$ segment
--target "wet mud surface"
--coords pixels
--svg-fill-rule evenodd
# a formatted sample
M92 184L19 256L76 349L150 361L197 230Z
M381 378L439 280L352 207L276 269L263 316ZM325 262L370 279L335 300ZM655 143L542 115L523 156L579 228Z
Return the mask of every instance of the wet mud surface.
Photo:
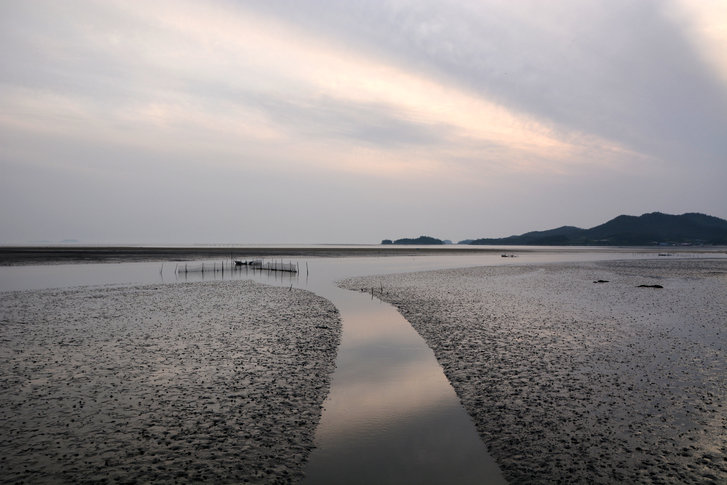
M422 255L499 253L500 249L483 246L459 246L455 245L435 246L415 246L401 245L383 246L369 245L336 247L331 245L324 245L320 247L297 247L293 246L277 247L232 247L188 247L72 246L0 246L0 266L75 263L166 261L190 261L202 259L220 259L235 258L239 259L281 257L302 257L389 256L407 256Z
M727 483L727 262L691 260L641 261L474 268L352 279L341 282L346 288L368 290L397 307L429 344L491 452L510 483ZM658 284L664 288L637 286Z
M0 475L3 483L92 483L174 482L235 483L287 483L300 481L333 372L342 323L333 304L308 292L264 286L250 282L213 282L188 284L84 288L0 293Z

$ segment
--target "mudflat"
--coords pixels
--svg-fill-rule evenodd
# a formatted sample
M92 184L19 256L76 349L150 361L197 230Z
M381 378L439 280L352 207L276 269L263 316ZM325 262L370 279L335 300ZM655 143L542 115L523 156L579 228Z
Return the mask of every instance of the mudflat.
M364 289L395 305L427 341L508 481L517 483L727 483L727 260L673 259L527 266L487 267L349 279L340 284L351 289Z
M292 256L307 257L380 256L401 256L433 254L498 253L500 249L482 246L468 246L452 245L423 247L419 246L378 246L374 245L326 246L309 247L303 246L264 247L232 246L206 247L202 246L174 247L132 246L70 246L0 246L0 266L37 264L116 262L171 261L187 261L203 259L286 257Z
M306 291L271 287L245 281L163 285L119 286L0 293L0 474L4 483L176 481L218 483L286 483L298 481L313 444L313 437L328 390L342 325L337 311L331 303Z

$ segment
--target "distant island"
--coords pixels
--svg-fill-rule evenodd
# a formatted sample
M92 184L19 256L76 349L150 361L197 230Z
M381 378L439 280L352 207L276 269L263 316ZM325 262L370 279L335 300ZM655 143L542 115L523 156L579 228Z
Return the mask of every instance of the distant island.
M727 220L699 213L687 213L680 215L671 215L657 212L637 216L621 215L601 225L588 229L584 229L572 226L565 226L543 231L535 231L503 238L485 238L463 241L459 244L484 245L598 245L606 246L611 245L625 246L646 245L727 245Z
M413 245L441 245L445 244L445 241L435 238L428 236L421 236L417 238L404 238L393 241L390 239L386 239L382 240L381 244L384 245L394 244Z
M502 238L489 238L469 239L458 242L461 245L490 245L587 246L591 245L606 246L682 245L727 245L727 220L699 213L687 213L680 215L673 215L654 212L637 216L621 215L605 223L589 229L567 226L541 231L534 231ZM428 236L421 236L416 238L384 239L381 245L436 245L451 244L451 241L438 239Z

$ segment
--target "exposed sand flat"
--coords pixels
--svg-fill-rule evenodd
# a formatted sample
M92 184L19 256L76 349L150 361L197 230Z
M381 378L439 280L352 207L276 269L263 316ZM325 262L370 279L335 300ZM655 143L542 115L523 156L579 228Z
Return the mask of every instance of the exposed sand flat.
M560 265L488 267L353 279L342 283L347 288L375 288L376 295L397 306L430 345L509 482L516 483L727 483L727 261L671 260L639 261ZM664 289L636 288L642 284L660 284ZM609 282L593 284L598 278Z
M0 473L3 483L36 482L131 482L138 481L232 483L252 482L287 483L300 480L329 386L341 329L339 314L330 302L305 291L270 287L248 282L207 283L13 292L0 294Z

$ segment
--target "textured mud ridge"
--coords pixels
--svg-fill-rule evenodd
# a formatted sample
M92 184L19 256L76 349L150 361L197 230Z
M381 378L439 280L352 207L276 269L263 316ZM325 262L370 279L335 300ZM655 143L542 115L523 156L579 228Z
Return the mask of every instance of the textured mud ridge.
M0 294L0 473L3 483L38 482L131 482L138 481L232 483L288 483L300 480L328 389L340 335L340 317L332 304L308 292L269 287L249 282L214 283L71 289Z
M510 483L727 483L727 262L671 260L526 267L478 268L354 279L342 283L349 288L370 288L397 307L427 341ZM641 284L660 284L663 288L636 288Z

